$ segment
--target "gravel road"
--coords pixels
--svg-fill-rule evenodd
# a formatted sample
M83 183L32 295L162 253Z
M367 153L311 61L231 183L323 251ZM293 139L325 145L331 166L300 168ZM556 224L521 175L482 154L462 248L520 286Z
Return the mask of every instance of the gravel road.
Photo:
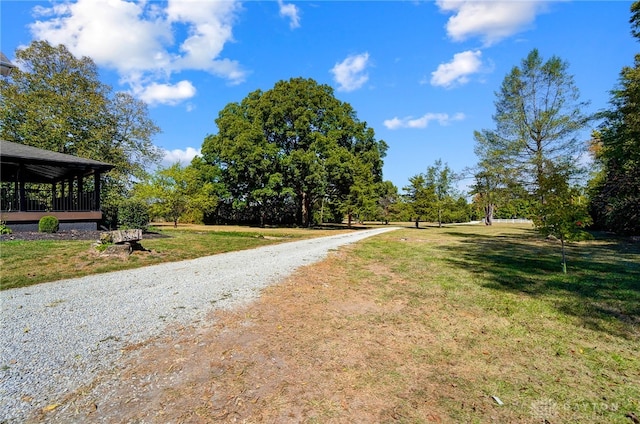
M23 422L32 411L58 402L68 393L91 382L99 373L112 369L123 355L122 348L162 334L170 325L192 323L217 308L230 308L256 299L264 287L282 280L298 267L322 260L330 250L394 229L390 227L286 243L190 260L48 283L0 292L0 423Z

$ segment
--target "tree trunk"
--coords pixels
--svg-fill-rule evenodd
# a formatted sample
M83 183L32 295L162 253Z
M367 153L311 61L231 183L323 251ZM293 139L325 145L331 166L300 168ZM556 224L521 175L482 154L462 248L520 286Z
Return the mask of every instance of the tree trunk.
M441 216L442 212L441 209L438 209L438 225L440 229L442 226L442 220Z
M565 241L563 236L561 236L561 243L562 255L562 259L563 273L566 274L567 272L566 260L565 247Z
M495 205L491 204L489 204L484 208L485 216L485 225L490 226L492 225L493 216Z
M311 207L310 196L305 192L302 193L301 208L301 212L302 226L305 227L310 226L310 209Z
M348 212L348 228L351 228L352 224L352 213L350 212Z
M418 228L419 228L419 217L417 217L415 221L415 227Z

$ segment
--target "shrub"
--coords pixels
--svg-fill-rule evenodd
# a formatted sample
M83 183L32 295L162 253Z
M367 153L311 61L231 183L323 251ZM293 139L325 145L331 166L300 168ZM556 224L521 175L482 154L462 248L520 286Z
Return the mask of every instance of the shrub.
M44 216L39 220L39 224L38 226L39 232L50 233L54 233L58 231L59 227L59 220L54 216Z
M135 199L127 199L120 204L118 210L118 227L124 229L141 229L146 232L150 219L148 205L143 201Z
M12 232L12 230L7 226L5 222L1 222L0 220L0 234L11 234Z

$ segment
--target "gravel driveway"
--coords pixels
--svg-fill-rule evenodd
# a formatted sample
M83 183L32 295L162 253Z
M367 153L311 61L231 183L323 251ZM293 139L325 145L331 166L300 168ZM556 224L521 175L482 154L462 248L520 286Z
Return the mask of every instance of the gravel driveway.
M254 300L265 286L278 282L301 266L322 260L330 250L395 228L390 227L286 243L190 260L48 283L0 292L1 321L0 328L0 422L23 422L30 412L58 402L68 393L91 382L100 372L113 368L127 346L161 334L169 325L190 323L202 318L216 308L229 308Z

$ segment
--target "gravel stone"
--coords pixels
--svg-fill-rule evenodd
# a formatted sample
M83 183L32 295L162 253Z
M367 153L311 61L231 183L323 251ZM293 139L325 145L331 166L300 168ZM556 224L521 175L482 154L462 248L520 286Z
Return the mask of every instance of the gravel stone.
M394 229L389 227L280 244L189 260L47 283L0 292L0 423L24 422L33 411L61 402L65 395L92 382L98 374L114 369L126 346L144 341L167 332L172 325L187 325L203 318L214 309L235 307L256 299L264 287L282 280L298 267L322 260L330 250Z

